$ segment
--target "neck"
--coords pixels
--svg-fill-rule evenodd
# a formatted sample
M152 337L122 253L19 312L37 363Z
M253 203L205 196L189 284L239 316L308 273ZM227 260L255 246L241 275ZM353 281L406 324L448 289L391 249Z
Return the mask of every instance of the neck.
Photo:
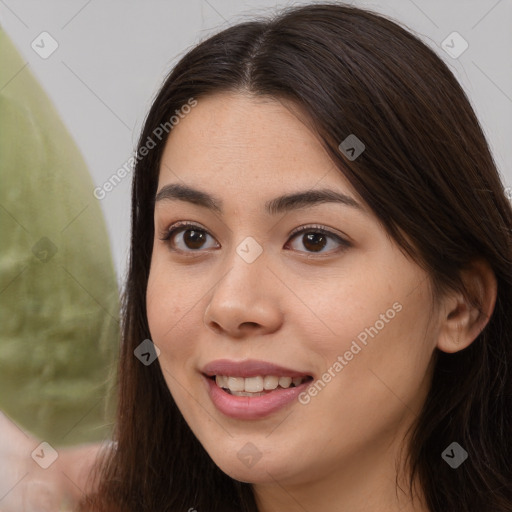
M253 487L259 512L301 512L317 510L326 510L333 512L430 512L426 504L418 479L414 482L412 496L409 492L409 483L401 464L395 464L400 447L399 442L404 436L394 435L393 443L367 445L364 450L359 450L337 463L336 468L329 468L322 473L313 469L309 472L317 475L313 481L308 475L294 481L280 481L272 476L272 482L263 484L254 484Z

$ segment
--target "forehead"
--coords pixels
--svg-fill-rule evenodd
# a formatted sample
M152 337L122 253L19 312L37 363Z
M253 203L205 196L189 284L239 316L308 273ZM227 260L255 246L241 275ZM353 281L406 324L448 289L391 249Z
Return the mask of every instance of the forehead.
M275 194L276 189L293 188L308 189L330 187L354 196L358 195L326 152L316 134L308 125L297 106L277 99L232 92L227 92L203 97L197 100L197 105L174 126L167 141L161 163L159 179L159 189L168 183L179 180L191 186L214 188L222 195L248 189L259 192L263 195Z

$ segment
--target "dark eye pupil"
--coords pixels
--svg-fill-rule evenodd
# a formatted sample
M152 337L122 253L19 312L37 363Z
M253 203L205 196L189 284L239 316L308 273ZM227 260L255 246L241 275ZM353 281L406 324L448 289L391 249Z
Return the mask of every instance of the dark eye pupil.
M189 230L184 231L184 237L185 243L189 249L200 249L203 244L205 240L205 232L197 230Z
M304 245L308 250L312 250L314 252L318 252L322 250L325 246L327 242L326 236L321 233L309 233L304 235Z

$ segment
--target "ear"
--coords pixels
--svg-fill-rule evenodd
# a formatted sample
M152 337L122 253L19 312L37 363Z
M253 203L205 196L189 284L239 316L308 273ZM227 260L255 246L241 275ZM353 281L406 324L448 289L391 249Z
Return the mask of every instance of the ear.
M468 268L461 271L461 276L469 296L465 297L462 293L454 291L443 297L441 306L440 331L437 346L443 352L452 353L462 350L470 345L485 328L494 310L497 293L497 282L494 272L487 261L479 259L473 261Z

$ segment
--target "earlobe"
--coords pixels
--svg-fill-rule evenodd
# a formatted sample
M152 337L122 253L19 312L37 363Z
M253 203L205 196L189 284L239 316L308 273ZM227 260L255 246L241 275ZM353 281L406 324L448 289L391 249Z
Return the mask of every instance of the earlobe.
M440 317L440 329L437 346L442 352L453 353L465 349L473 342L484 329L488 323L494 310L497 294L497 281L493 270L485 260L475 260L468 268L461 271L461 277L467 291L467 297L460 292L456 291L444 297Z

